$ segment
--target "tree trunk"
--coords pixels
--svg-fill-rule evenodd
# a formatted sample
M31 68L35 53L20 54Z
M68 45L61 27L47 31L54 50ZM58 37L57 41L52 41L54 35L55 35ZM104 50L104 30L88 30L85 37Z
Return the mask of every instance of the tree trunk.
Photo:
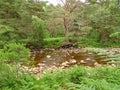
M64 22L65 34L65 42L68 43L69 43L69 27L68 23L69 23L66 17L64 17Z

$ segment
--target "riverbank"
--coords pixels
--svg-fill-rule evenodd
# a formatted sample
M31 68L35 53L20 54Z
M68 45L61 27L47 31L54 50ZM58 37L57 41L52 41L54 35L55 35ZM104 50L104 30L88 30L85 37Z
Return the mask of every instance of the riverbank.
M114 48L110 47L106 48L102 48L109 52L120 53L120 48L118 47Z

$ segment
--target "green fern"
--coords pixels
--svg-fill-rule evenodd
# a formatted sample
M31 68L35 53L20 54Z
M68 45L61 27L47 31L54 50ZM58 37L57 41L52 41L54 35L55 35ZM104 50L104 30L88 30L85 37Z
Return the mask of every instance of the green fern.
M114 61L116 61L114 63L118 65L120 64L120 54L119 54L112 52L107 52L106 50L98 48L85 48L85 50L96 53L98 55L102 56L106 56L108 57L104 60L108 61L108 60L111 61L109 60ZM109 63L110 63L111 62L109 62Z

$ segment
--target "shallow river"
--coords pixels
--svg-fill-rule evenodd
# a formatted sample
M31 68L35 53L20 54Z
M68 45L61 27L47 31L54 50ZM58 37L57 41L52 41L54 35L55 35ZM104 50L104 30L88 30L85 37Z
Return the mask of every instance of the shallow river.
M33 52L31 58L32 56L34 60L33 64L36 66L44 65L45 66L49 67L53 66L60 67L64 67L62 68L69 67L75 65L81 65L90 66L95 67L93 66L98 66L102 65L107 64L107 61L105 60L106 58L106 56L98 56L97 54L89 52L79 49L61 49L57 50L51 49L42 49L44 50L36 51Z

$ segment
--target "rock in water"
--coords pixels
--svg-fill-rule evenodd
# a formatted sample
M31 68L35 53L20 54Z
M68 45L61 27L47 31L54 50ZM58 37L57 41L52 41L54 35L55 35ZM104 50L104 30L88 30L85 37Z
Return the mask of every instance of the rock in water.
M51 56L49 55L45 56L48 58L51 58Z

